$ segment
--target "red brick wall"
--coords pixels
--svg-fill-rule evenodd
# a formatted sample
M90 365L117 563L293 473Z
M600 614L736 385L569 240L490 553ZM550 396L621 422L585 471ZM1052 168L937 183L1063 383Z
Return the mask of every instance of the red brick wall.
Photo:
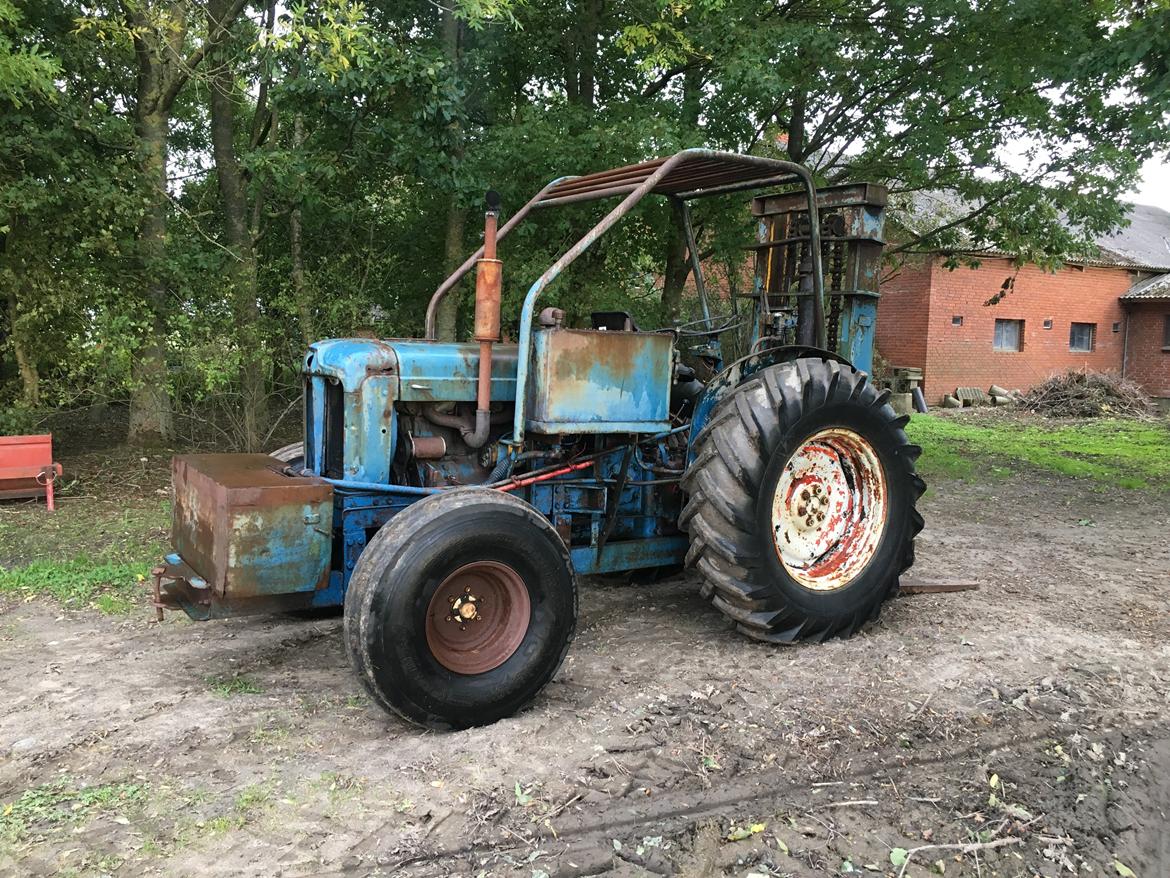
M1153 397L1170 397L1170 350L1163 350L1164 330L1165 321L1170 317L1170 301L1151 301L1147 302L1135 302L1128 306L1129 324L1125 375L1143 385Z
M927 331L930 306L929 297L932 272L930 258L920 258L905 263L893 277L883 278L881 285L881 297L878 303L875 342L878 354L892 366L925 368L927 351Z
M924 389L929 400L936 401L959 386L973 386L985 389L992 384L1024 390L1054 373L1073 368L1121 371L1123 332L1112 332L1113 323L1124 325L1124 312L1118 299L1132 284L1136 277L1126 269L1066 266L1053 274L1031 265L1018 269L1008 259L986 258L978 268L946 269L937 257L929 265L929 309L920 304L923 273L903 273L883 285L878 322L878 344L883 356L899 365L916 365L924 369ZM1024 320L1023 347L1019 352L994 351L995 319ZM1071 322L1097 324L1093 352L1069 351ZM926 317L926 329L899 319L898 302L905 309L912 301ZM1015 278L1014 288L996 305L985 306L1010 276ZM886 350L919 358L913 362L900 362ZM951 324L955 316L964 318L961 327ZM1045 319L1052 319L1052 329L1043 329ZM925 339L925 356L916 353Z

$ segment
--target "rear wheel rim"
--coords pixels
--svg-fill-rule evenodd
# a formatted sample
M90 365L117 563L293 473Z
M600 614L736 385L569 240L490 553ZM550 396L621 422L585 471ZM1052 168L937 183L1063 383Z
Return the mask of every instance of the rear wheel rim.
M835 591L852 583L875 556L885 528L888 506L887 479L874 445L853 430L837 427L822 429L805 439L786 462L772 499L771 522L776 553L786 572L801 586L815 592Z
M450 671L466 675L482 674L499 667L513 655L523 640L531 622L531 603L527 587L518 572L507 564L494 561L476 561L458 568L441 582L428 605L425 626L427 644L435 660Z

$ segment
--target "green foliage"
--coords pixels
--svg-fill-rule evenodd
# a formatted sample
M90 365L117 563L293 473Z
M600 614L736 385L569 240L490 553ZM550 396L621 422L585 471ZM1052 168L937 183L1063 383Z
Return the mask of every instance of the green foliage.
M38 97L44 98L51 95L53 78L60 73L59 63L37 41L28 39L22 27L23 16L9 0L0 0L0 96L7 99L15 109L20 109L25 101Z
M21 405L8 419L14 429L34 410L129 399L149 340L160 338L167 363L160 376L184 427L209 427L224 445L237 441L242 375L263 360L265 390L276 397L295 392L297 366L309 341L364 331L399 336L419 334L427 301L454 254L475 247L483 190L497 188L511 212L552 177L616 166L698 145L790 157L811 164L825 183L869 179L891 184L897 200L924 189L951 189L978 209L954 227L914 229L924 237L907 245L954 247L971 238L1052 265L1119 221L1118 195L1131 186L1140 164L1168 141L1170 29L1166 4L1063 0L940 0L927 6L897 0L879 9L852 0L781 5L757 0L634 0L630 3L466 0L455 3L336 0L273 7L273 21L251 13L233 21L227 38L236 107L234 156L215 155L209 136L206 9L192 2L39 0L21 8L0 0L0 406ZM694 302L664 303L660 284L671 226L663 205L647 203L577 261L545 295L579 321L595 308L628 308L645 327L698 316ZM541 212L505 241L505 328L514 337L523 290L605 211L601 204ZM143 61L166 32L194 65L169 114L169 184L164 192L149 175L139 100ZM698 205L694 219L704 255L719 265L738 266L750 227L740 197ZM255 260L254 288L233 294L240 254L231 251L216 164L227 157L241 166ZM149 219L157 210L165 221L161 252L148 245Z
M919 468L926 480L954 478L969 480L1008 476L1012 467L1024 465L1072 477L1085 478L1113 487L1170 491L1170 460L1165 453L1170 444L1170 428L1165 423L1108 419L1059 426L1001 418L974 420L928 416L913 416L906 433L924 449Z
M35 409L22 402L0 409L0 435L14 435L29 434L34 432L44 413Z

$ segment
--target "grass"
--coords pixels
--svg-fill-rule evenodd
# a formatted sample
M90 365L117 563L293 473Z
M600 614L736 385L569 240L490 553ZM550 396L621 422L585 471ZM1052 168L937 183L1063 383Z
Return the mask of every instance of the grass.
M0 593L12 593L22 596L49 595L68 605L95 608L104 613L119 614L128 612L140 602L144 593L140 584L145 581L150 569L150 563L116 562L96 562L79 556L66 562L38 561L10 570L0 570Z
M230 811L213 817L205 821L202 828L210 835L221 835L241 829L250 822L267 811L271 804L272 790L268 784L255 784L244 788L237 796Z
M1074 423L1015 418L983 417L941 417L914 416L906 431L912 440L925 449L918 468L926 480L1005 478L1022 465L1045 471L1129 489L1170 490L1170 426L1163 422L1110 419Z
M125 819L124 811L140 809L145 800L146 788L143 784L120 783L89 786L79 785L66 777L24 791L16 800L0 805L0 839L10 844L18 844L39 832L83 823L92 817L102 813L115 813Z
M54 514L32 505L4 507L0 520L0 597L7 595L23 599L41 595L51 597L67 606L113 614L126 614L137 608L145 608L149 572L165 552L165 539L170 517L170 504L152 492L127 494L113 498L83 498L62 502Z
M263 692L262 686L244 675L216 676L212 675L205 678L209 688L214 694L224 698L228 698L236 695L253 694L259 694Z

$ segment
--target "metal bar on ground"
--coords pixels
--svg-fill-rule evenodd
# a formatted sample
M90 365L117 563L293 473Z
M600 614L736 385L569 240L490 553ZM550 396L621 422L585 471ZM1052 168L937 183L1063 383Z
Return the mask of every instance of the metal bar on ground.
M907 595L918 594L934 594L976 590L980 588L979 584L975 582L933 582L921 580L911 580L901 583L898 593Z

